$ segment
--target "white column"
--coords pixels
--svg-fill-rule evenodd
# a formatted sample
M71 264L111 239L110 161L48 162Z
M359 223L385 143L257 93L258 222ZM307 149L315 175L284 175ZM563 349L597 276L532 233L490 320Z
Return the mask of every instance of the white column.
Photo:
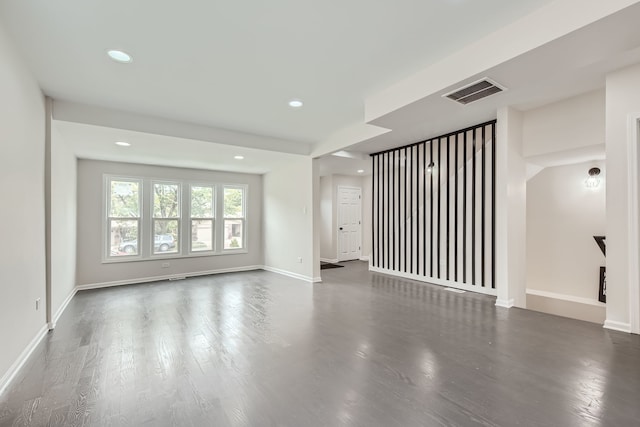
M526 169L522 149L522 113L510 107L498 109L496 135L496 279L497 295L496 305L508 308L513 306L526 308L526 260L525 255L526 243Z
M637 254L638 240L637 182L630 186L637 178L637 131L635 137L631 131L637 124L637 119L640 115L640 64L611 73L606 80L606 151L607 163L606 194L607 224L606 229L607 303L605 328L628 332L639 333L638 326L638 262ZM636 159L628 157L636 150Z

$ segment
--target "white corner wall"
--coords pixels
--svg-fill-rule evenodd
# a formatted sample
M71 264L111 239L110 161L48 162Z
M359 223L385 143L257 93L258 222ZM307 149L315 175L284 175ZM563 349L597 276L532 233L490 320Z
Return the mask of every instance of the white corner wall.
M265 269L282 273L308 281L320 281L313 269L316 262L319 265L319 259L314 261L314 196L319 198L318 194L313 195L313 159L301 156L299 159L293 160L283 167L263 175L263 218L262 225ZM302 262L297 262L300 257Z
M524 157L538 156L546 154L602 145L605 141L605 91L603 89L587 93L531 110L523 112L523 153Z
M0 210L0 222L3 226L0 253L2 264L0 276L0 393L18 367L20 363L43 335L46 330L45 291L45 195L44 188L45 120L45 100L37 83L9 41L4 31L0 28L0 115L2 122L0 126L0 141L3 151L0 161L0 197L4 208ZM37 312L35 301L40 297L40 308Z
M321 247L320 236L321 223L320 214L320 201L319 197L320 189L320 161L317 157L312 160L312 190L311 194L312 198L312 252L311 256L312 266L312 281L321 281L320 268L320 245Z
M76 285L90 287L121 284L163 279L172 276L206 274L218 271L236 270L245 268L258 267L263 264L261 223L262 211L262 179L260 175L234 173L111 162L80 159L78 163L77 186L77 242ZM149 177L159 179L173 179L185 181L242 184L248 184L247 219L246 228L248 253L176 258L160 258L152 260L110 263L102 263L103 222L103 174L137 177ZM167 268L161 267L166 261L171 265Z
M637 268L638 259L630 261L628 257L628 237L630 233L628 210L628 186L629 176L627 142L629 129L628 122L630 114L640 114L640 65L635 65L610 74L606 80L606 153L608 168L606 194L607 225L606 229L607 245L607 317L604 327L631 332L629 289L629 267ZM638 301L633 301L632 305L637 316ZM637 224L639 218L631 218Z
M62 136L56 128L54 123L52 127L51 144L51 225L51 302L52 322L55 323L75 291L76 281L76 240L77 182L77 160L73 152L66 144Z
M526 239L527 243L526 260L527 287L526 308L598 323L604 322L605 305L597 301L599 276L599 266L604 264L604 259L592 236L605 234L605 201L604 183L599 191L589 191L583 186L590 165L601 165L604 172L604 161L595 161L604 157L606 103L605 89L599 89L524 112L522 126L523 152L533 177L527 183ZM594 215L585 217L586 211L592 211Z
M527 308L562 316L600 323L605 321L605 304L598 302L599 280L599 266L605 266L605 258L592 236L605 234L606 221L605 198L605 162L599 161L547 168L527 182ZM601 186L592 189L585 186L588 170L595 165L601 168Z

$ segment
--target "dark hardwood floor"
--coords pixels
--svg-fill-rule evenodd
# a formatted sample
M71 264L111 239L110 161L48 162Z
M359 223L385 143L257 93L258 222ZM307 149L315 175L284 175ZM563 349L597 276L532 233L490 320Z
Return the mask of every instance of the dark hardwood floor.
M348 262L344 268L323 270L323 283L313 285L265 271L229 274L79 292L53 331L43 341L9 388L0 397L0 426L420 426L640 426L640 337L604 330L601 326L524 310L496 308L492 297L469 293L455 294L438 287L367 272L365 262Z

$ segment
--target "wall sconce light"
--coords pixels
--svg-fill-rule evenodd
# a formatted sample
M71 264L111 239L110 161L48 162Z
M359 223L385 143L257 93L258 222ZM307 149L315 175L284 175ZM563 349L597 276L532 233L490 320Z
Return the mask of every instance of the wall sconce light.
M601 171L599 167L594 167L588 170L588 172L589 176L585 182L585 186L588 188L596 188L599 186L600 182L599 175Z
M435 167L435 164L432 162L431 162L427 165L426 172L428 173L432 173Z

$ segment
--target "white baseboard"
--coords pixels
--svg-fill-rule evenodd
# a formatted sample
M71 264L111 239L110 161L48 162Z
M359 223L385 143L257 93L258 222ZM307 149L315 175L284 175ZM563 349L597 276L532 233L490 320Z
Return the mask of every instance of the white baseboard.
M49 329L49 324L44 324L31 341L18 357L5 374L0 379L0 394L2 394L31 355L41 341L46 335Z
M495 306L505 308L510 308L514 307L515 303L515 300L513 299L506 299L508 300L501 299L497 299L495 305Z
M370 257L368 256L362 256L358 259L361 261L366 261L367 263L370 259Z
M73 288L73 289L65 299L54 315L49 325L49 330L53 330L55 327L59 319L78 290L77 286Z
M576 303L589 305L601 307L606 307L606 304L594 299L587 298L551 292L532 289L526 288L526 295L531 295L548 298L565 301Z
M603 327L603 328L627 333L631 333L631 325L630 323L626 323L609 320L605 320Z
M262 269L271 272L298 279L311 283L320 282L321 278L317 277L313 277L307 276L281 269L273 267L267 266L263 266Z
M339 262L338 259L332 259L324 258L320 258L320 261L323 262L331 263L335 263Z
M465 290L466 291L484 294L493 296L497 296L497 289L485 288L477 286L468 285L447 280L422 276L415 274L400 272L392 270L376 267L369 265L369 271L395 276L442 286Z
M204 271L184 273L179 273L168 275L148 277L115 281L96 283L75 286L77 290L85 290L135 284L174 279L180 279L188 277L193 277L217 274L248 271L259 270L263 268L263 266L257 265L248 266L228 268Z

